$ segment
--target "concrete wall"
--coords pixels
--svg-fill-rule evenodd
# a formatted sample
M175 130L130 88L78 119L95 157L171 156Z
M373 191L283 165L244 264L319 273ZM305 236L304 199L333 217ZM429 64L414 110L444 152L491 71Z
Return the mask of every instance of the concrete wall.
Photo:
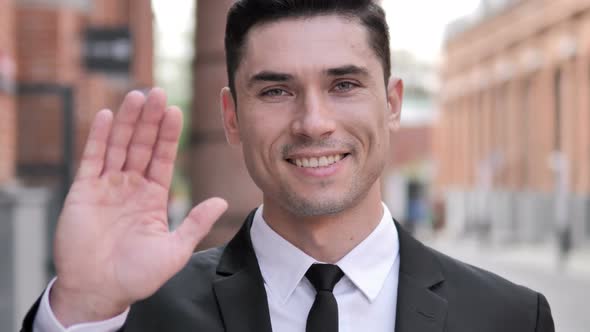
M52 193L46 189L27 189L15 187L11 187L0 190L0 220L3 224L0 228L0 249L2 253L0 260L0 310L0 325L8 330L15 331L19 330L23 318L30 306L39 296L47 284L49 276L48 269L49 259L48 250L49 246L47 234L47 216Z

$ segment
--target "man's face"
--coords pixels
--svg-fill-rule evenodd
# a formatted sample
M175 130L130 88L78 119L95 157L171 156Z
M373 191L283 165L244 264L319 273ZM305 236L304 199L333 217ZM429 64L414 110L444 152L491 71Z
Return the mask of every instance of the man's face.
M242 61L236 74L237 114L231 95L227 89L222 93L224 124L229 142L241 143L247 168L254 181L264 193L264 203L287 211L296 216L316 216L338 213L356 205L372 190L380 190L376 183L385 165L390 149L390 133L398 126L402 88L401 81L392 80L387 88L384 84L384 73L379 59L369 44L367 29L355 20L333 15L301 19L287 19L254 27L248 34Z

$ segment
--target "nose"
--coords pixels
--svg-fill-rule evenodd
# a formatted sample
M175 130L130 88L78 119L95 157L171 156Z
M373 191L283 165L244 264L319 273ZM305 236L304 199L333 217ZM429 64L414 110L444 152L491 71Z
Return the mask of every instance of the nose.
M307 93L303 99L301 100L297 116L292 123L292 131L294 135L314 140L328 137L334 132L336 127L335 122L334 115L328 103L320 93Z

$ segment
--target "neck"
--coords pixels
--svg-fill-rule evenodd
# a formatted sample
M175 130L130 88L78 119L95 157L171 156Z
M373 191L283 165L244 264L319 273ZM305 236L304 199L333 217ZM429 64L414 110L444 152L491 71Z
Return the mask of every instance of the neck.
M265 196L263 216L268 225L282 237L301 250L318 261L328 263L336 263L367 237L377 227L383 215L383 210L380 193L379 182L376 182L365 197L356 205L336 214L308 217L302 217L294 215L286 211Z

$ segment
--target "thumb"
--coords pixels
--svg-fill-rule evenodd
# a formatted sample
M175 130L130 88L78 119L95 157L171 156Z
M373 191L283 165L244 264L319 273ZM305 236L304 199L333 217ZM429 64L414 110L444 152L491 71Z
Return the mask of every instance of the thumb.
M180 243L179 244L188 251L192 252L197 245L210 231L213 225L226 210L229 204L224 200L220 198L211 198L202 202L192 209L180 226L174 231Z

